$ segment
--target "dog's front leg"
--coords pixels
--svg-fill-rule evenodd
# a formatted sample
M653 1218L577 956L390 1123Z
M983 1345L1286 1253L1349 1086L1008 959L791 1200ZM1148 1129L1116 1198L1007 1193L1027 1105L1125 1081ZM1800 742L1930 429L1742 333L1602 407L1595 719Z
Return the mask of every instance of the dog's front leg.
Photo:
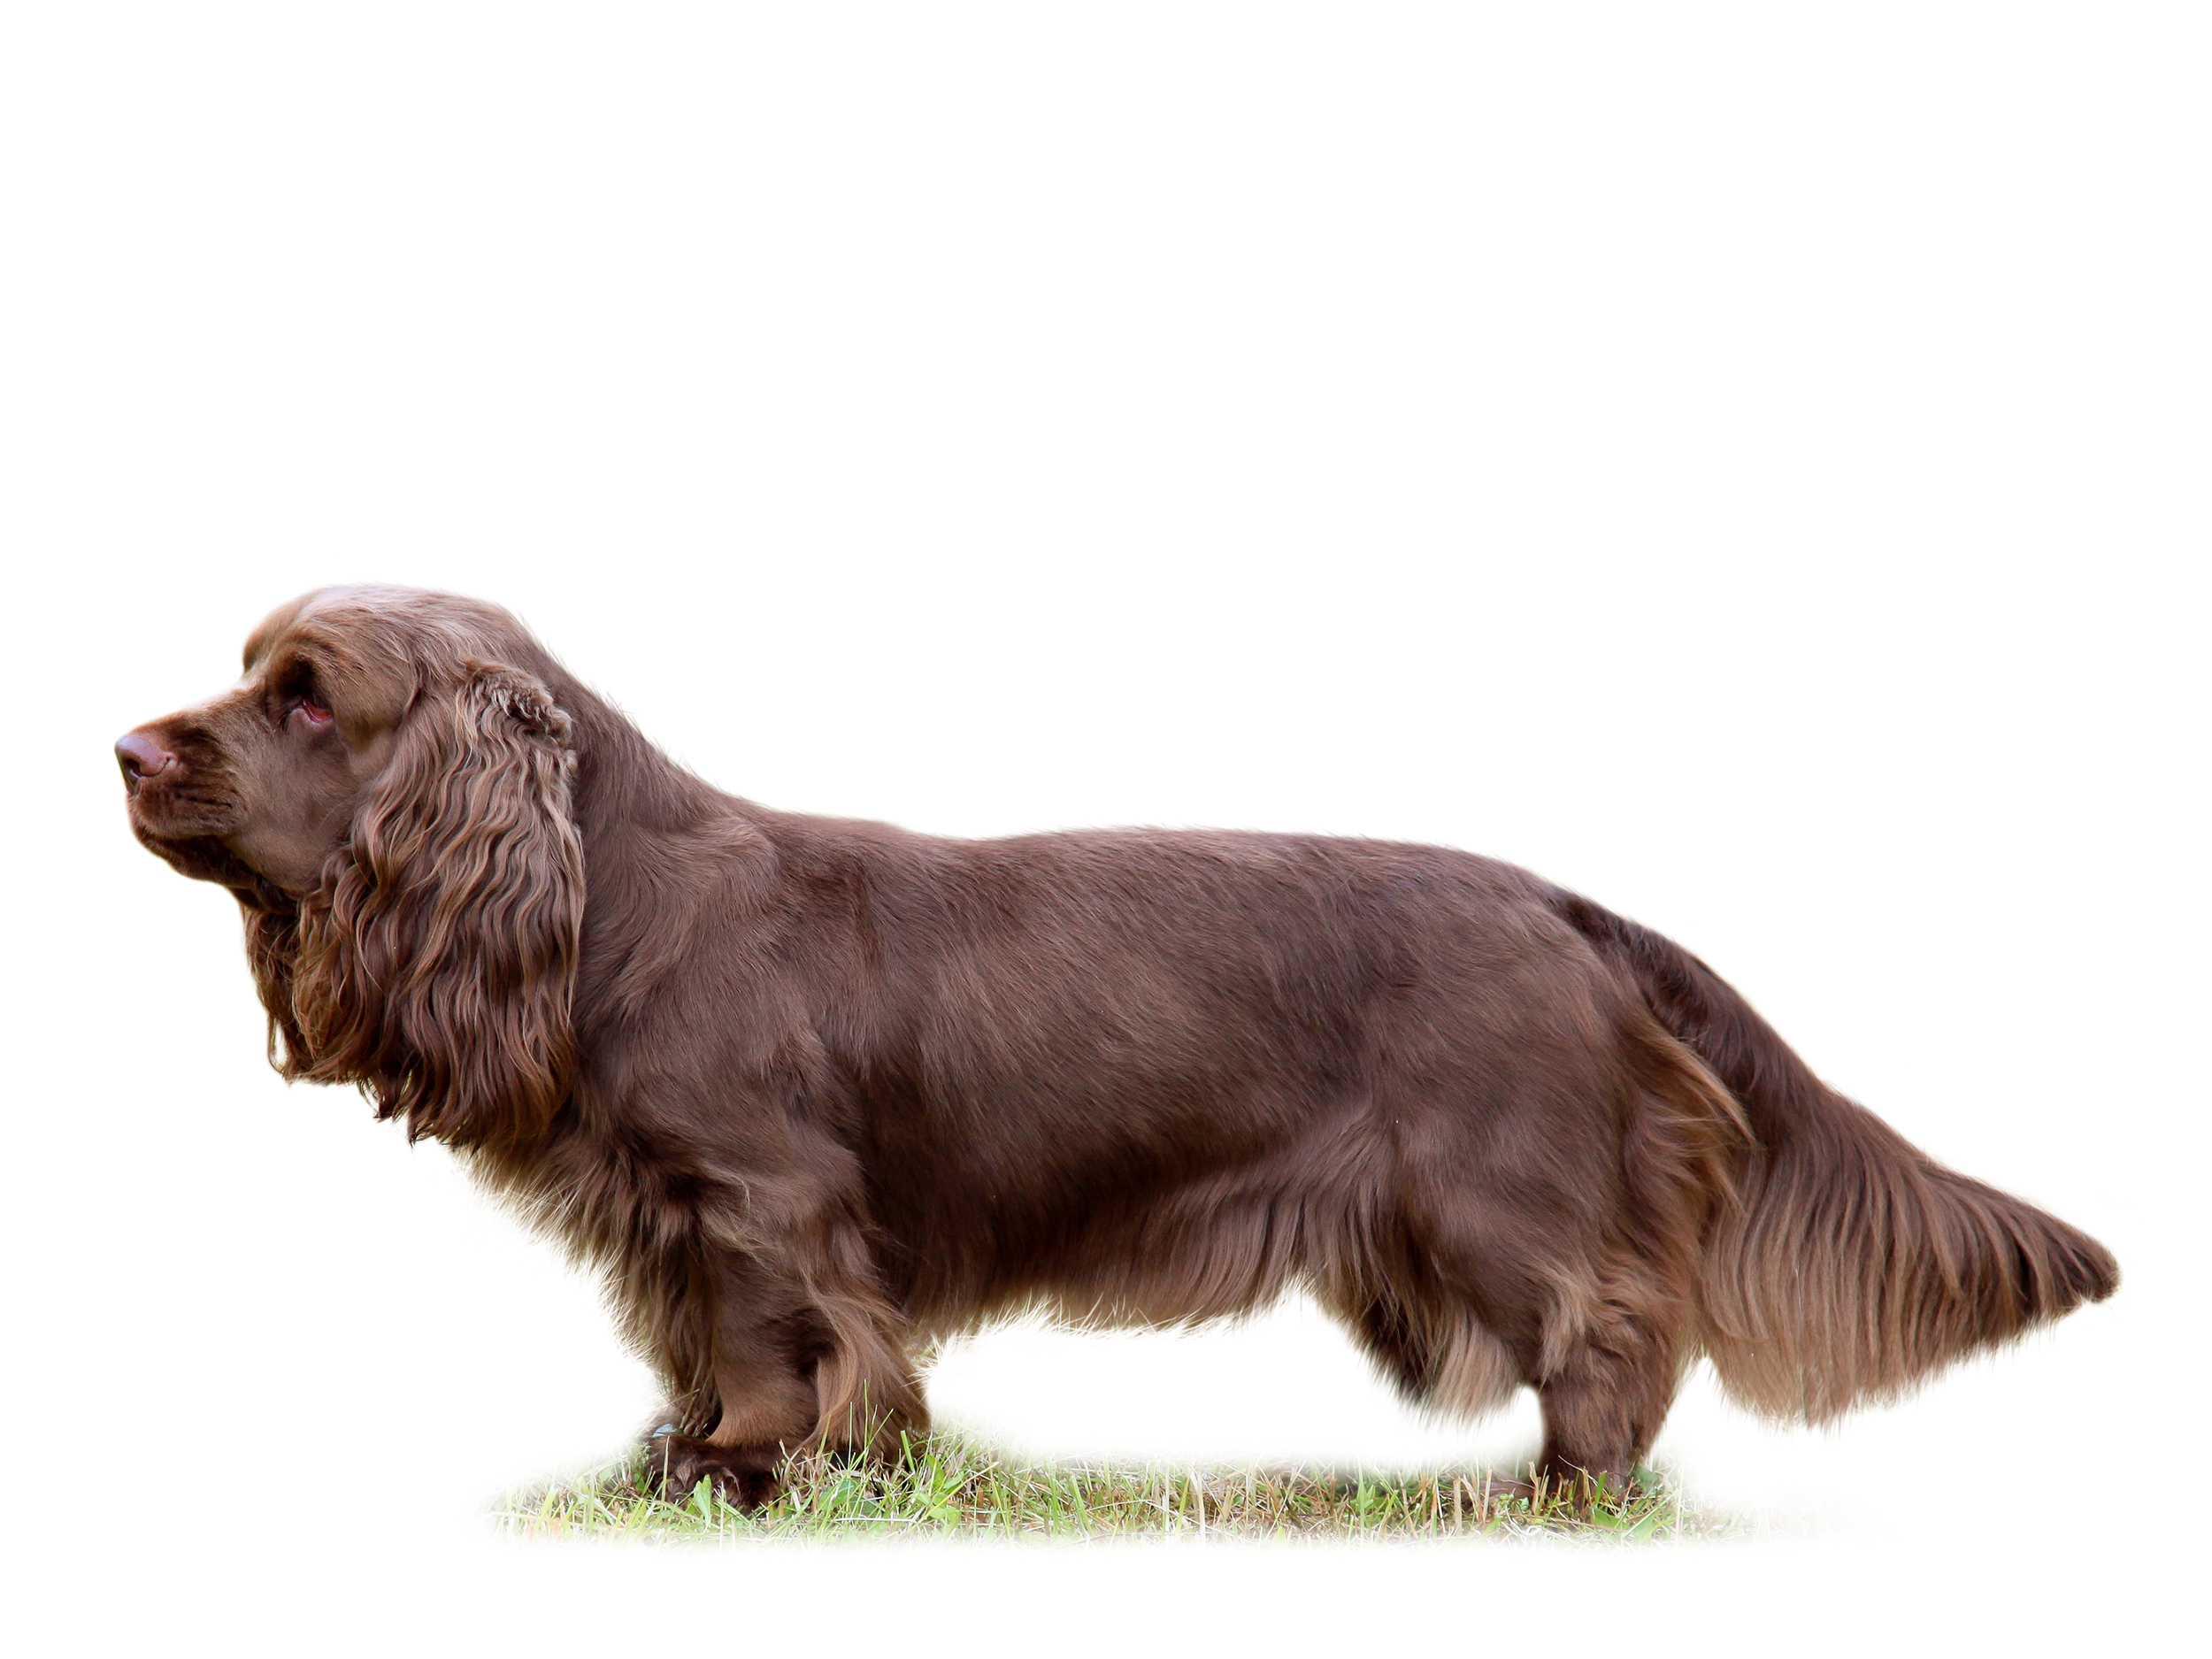
M820 1348L818 1323L800 1286L767 1263L737 1251L709 1250L690 1277L692 1294L704 1304L692 1310L706 1338L689 1421L663 1425L647 1441L654 1474L668 1499L681 1502L705 1479L732 1504L758 1508L776 1495L778 1465L814 1435L818 1402L813 1374Z

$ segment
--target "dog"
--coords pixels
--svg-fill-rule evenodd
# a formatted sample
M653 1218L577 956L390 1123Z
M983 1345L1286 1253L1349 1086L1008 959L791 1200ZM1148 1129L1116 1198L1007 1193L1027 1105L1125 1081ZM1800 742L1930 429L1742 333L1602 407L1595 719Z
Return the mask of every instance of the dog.
M606 1278L626 1335L669 1391L651 1457L666 1490L767 1502L787 1453L829 1448L887 1457L928 1421L913 1354L923 1340L1027 1306L1101 1325L1179 1325L1239 1314L1306 1288L1411 1402L1467 1417L1533 1387L1546 1425L1538 1480L1624 1483L1649 1450L1688 1363L1708 1356L1733 1399L1765 1415L1821 1423L2116 1289L2113 1256L2055 1217L1938 1164L1817 1078L1726 982L1671 941L1515 867L1443 848L1317 836L1127 829L964 841L772 810L721 793L672 763L495 605L412 588L328 588L280 607L252 633L233 689L127 733L116 745L135 836L180 872L230 889L283 1076L359 1085L382 1117L449 1145L479 1180Z

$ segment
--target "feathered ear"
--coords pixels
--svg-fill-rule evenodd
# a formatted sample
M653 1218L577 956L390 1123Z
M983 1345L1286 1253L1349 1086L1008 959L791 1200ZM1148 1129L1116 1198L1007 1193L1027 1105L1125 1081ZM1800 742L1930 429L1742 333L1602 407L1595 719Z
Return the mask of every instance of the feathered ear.
M456 1146L512 1146L541 1133L566 1096L575 1061L571 1004L580 949L584 882L581 845L570 812L569 720L538 680L502 664L463 659L460 685L449 694L425 694L413 709L342 849L291 926L273 917L249 938L265 993L287 992L272 1003L273 1036L283 1036L287 1075L362 1084L382 1118L403 1117L411 1139L430 1134Z

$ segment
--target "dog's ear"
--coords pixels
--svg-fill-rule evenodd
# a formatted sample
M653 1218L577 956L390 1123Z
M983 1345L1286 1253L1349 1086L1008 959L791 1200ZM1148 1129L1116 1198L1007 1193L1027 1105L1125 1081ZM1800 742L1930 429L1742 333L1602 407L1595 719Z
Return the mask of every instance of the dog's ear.
M250 944L288 1076L360 1083L382 1118L403 1117L411 1139L429 1134L456 1146L509 1147L540 1134L567 1095L575 1060L571 1005L580 950L584 889L582 848L571 814L569 721L541 681L504 664L462 658L457 684L420 693L403 723L390 763L372 787L343 848L296 918L249 918Z

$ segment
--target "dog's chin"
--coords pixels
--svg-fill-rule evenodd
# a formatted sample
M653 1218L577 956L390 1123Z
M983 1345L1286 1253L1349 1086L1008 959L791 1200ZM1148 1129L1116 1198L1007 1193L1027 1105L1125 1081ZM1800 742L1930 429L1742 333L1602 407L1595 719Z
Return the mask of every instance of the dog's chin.
M224 886L250 908L278 912L293 908L296 902L268 879L247 864L217 838L210 835L163 836L134 821L133 828L141 842L184 876Z

